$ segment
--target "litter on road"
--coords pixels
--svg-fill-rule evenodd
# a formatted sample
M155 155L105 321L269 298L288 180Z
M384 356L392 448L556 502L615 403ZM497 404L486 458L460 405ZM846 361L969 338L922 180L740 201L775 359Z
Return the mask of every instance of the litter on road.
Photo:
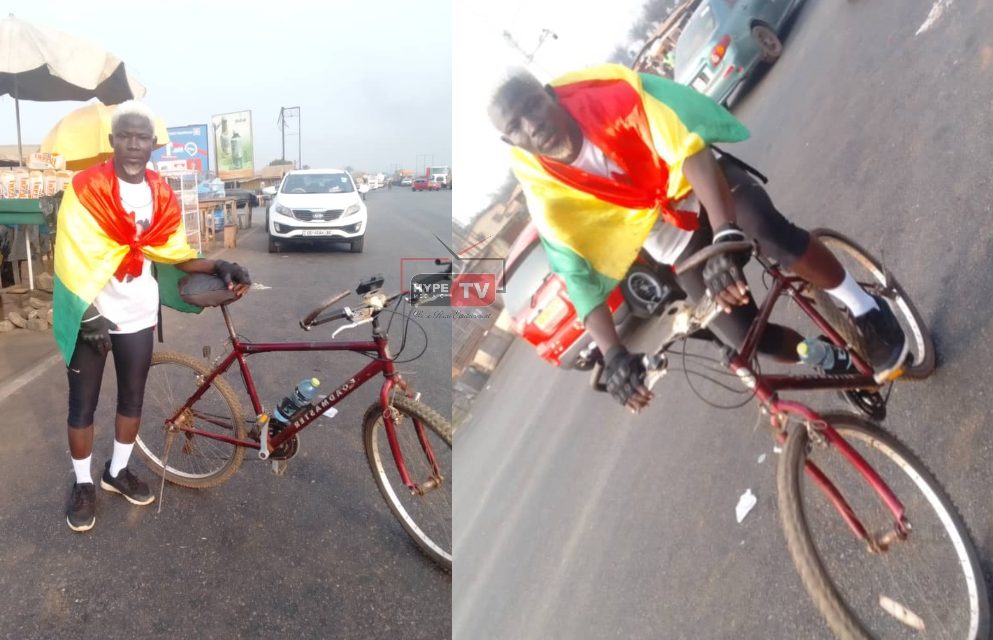
M738 523L741 523L757 502L756 496L752 493L750 487L741 495L736 506L735 512Z

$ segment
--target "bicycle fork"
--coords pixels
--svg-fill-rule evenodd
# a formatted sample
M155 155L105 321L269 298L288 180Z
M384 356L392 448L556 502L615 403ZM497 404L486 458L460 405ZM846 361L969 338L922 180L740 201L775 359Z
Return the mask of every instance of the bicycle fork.
M791 417L788 409L784 410L786 404L802 416L802 423L793 428L806 428L810 447L834 447L859 473L865 482L869 484L892 514L894 519L892 528L875 535L868 532L838 488L815 463L808 459L804 461L804 471L822 491L855 536L864 543L868 553L886 553L894 543L906 540L913 528L906 517L903 505L874 469L826 422L801 405L778 401L780 411L771 413L770 419L774 430L774 436L784 451L787 438L787 427Z

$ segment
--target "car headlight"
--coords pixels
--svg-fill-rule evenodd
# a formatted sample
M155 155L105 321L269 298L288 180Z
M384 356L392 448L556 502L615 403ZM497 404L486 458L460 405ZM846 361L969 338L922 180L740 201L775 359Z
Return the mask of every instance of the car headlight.
M344 213L344 217L350 216L356 214L361 210L361 206L358 204L353 204L346 209Z
M290 216L292 217L292 212L289 208L284 206L280 204L276 204L274 209L276 213L283 215Z

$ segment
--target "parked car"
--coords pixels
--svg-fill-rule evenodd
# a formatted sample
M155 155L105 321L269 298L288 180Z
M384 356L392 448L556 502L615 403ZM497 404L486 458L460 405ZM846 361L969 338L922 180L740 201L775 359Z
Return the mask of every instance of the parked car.
M269 253L279 251L279 246L295 242L322 240L349 243L351 252L358 253L363 251L367 220L367 209L350 175L345 171L334 169L307 169L288 172L284 177L268 211Z
M401 179L400 184L402 186L411 186L413 181L412 177L406 176Z
M589 370L600 356L591 337L587 332L567 294L564 280L551 271L546 254L533 224L529 224L512 245L505 261L505 282L504 305L511 318L511 331L534 346L539 356L550 363L561 368ZM623 280L608 296L607 304L620 331L635 318L646 318L661 313L667 303L686 297L676 284L669 266L656 263L643 252Z
M438 190L440 187L434 182L422 177L414 179L411 186L412 191L434 190Z
M728 104L734 93L762 62L773 63L782 55L783 45L780 38L784 25L803 0L703 0L683 28L675 48L675 81L690 86L720 103Z

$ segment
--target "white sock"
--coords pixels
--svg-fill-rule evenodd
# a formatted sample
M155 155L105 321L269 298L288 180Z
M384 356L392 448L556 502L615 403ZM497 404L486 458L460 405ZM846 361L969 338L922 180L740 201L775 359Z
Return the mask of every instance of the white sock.
M115 438L113 452L109 472L112 477L116 478L118 473L127 466L134 444L125 444L118 442Z
M837 287L825 291L847 307L855 317L861 316L868 312L879 308L875 301L855 280L846 269L844 281Z
M91 467L91 456L78 460L74 458L71 458L73 467L76 477L76 484L88 483L92 484Z

